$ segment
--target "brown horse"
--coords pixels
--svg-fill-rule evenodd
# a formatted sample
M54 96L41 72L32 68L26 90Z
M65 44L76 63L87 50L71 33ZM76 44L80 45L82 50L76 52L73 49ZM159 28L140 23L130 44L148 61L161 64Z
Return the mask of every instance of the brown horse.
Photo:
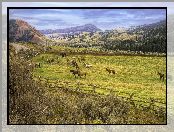
M66 52L61 52L60 54L62 57L66 57L67 56Z
M76 77L77 74L78 76L79 72L78 70L70 70L70 72Z
M85 72L83 72L79 70L70 70L71 73L76 77L77 74L79 77L85 76L85 78L87 73Z
M162 79L164 82L164 74L159 72L156 74L159 75L161 81Z
M78 63L74 60L72 60L71 63L72 66L75 67L77 68L75 69L79 69L79 67Z
M35 66L37 68L41 68L41 63L36 63Z
M110 73L115 74L116 73L115 70L108 68L106 68L106 72L107 70L110 75Z

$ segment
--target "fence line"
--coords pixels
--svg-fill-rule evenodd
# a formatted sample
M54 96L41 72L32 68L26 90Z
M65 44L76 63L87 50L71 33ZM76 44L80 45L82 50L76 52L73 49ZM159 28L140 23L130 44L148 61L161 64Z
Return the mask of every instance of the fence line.
M127 100L131 98L131 101L143 103L149 104L153 102L153 105L156 107L164 107L165 102L161 101L158 101L163 99L158 99L150 98L149 100L151 101L146 101L147 99L145 98L141 98L137 96L133 96L137 93L129 93L116 90L114 90L110 88L104 88L99 86L93 85L86 85L82 83L78 83L75 85L67 85L72 83L68 81L66 82L57 81L55 82L54 80L54 82L47 79L42 79L40 77L39 81L44 81L46 80L47 85L49 85L49 87L56 88L67 88L72 90L74 89L76 91L80 90L82 92L88 92L88 94L93 94L104 95L108 95L103 93L97 92L96 93L97 89L101 89L105 90L109 92L109 94L113 94L113 92L115 96L116 94L116 96L124 99ZM114 93L116 93L120 92L118 93L123 93L128 96L127 97L125 96L119 95ZM155 105L155 103L161 104L162 106ZM91 88L89 89L83 89L85 88ZM136 98L138 99L135 99Z

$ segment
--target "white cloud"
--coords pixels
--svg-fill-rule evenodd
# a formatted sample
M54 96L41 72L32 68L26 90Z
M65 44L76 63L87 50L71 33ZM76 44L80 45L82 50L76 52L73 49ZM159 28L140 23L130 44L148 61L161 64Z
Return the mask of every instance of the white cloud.
M63 28L68 27L80 25L89 23L98 24L101 26L103 26L99 23L104 23L109 24L114 22L121 25L121 20L132 19L139 21L143 18L139 16L135 16L134 14L127 13L127 11L118 12L118 17L117 15L110 17L109 16L110 12L112 15L113 11L107 11L103 16L94 18L86 17L86 20L83 15L79 13L70 13L73 11L69 10L52 9L48 9L46 10L53 11L53 13L47 12L48 13L42 12L35 14L34 13L30 16L25 14L19 13L15 13L10 16L12 18L20 18L25 20L32 25L38 28L38 29L55 28ZM151 3L146 2L146 4L142 2L114 2L95 2L91 3L87 2L12 2L4 2L2 8L3 6L3 13L6 13L6 7L10 6L13 7L17 6L18 7L65 7L72 6L70 7L76 6L74 7L83 6L91 6L96 7L94 6L105 7L123 7L121 6L128 7L137 7L150 6L155 7L155 6L159 7L162 6L162 7L166 6L171 7L172 4L166 4L159 2L149 2ZM144 20L146 19L148 20L149 19L154 20L159 18L158 14L156 17L146 16L145 15ZM168 8L168 13L174 14L174 12L173 8ZM43 25L44 21L46 24L45 20L54 21L54 24L52 23L47 22L47 24ZM131 24L131 23L127 21L127 23ZM42 10L44 9L40 9L38 10ZM114 25L110 25L111 27Z

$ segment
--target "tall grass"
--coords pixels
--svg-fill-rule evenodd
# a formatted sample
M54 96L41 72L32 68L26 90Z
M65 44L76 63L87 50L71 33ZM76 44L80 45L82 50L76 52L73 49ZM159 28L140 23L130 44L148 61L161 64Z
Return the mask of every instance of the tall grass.
M33 69L32 65L29 63L33 63L28 58L22 57L22 53L16 55L14 47L10 46L9 67L9 124L162 124L166 123L166 115L164 109L160 109L154 110L149 107L143 109L138 107L130 100L124 100L112 94L106 95L100 95L96 93L85 93L79 90L75 89L69 89L66 84L62 87L58 87L62 82L57 79L65 81L68 85L68 81L62 79L67 79L70 81L75 81L75 78L68 73L66 74L67 70L71 68L65 68L66 63L61 59L53 64L48 64L39 57L43 56L48 57L55 57L54 55L48 56L46 54L42 54L33 58L33 62L41 62L42 68ZM98 58L91 59L92 63L96 63L96 65L96 69L98 69L100 65L97 65L102 59L98 60ZM47 81L43 81L39 80L39 76L47 78ZM98 76L97 80L103 80L108 79L103 76L102 77ZM86 83L86 79L82 78L78 80L81 83ZM58 68L58 72L51 77L51 73L57 71ZM52 79L53 83L51 86L49 80ZM92 72L91 73L90 77L93 77ZM27 54L24 51L23 54ZM101 81L97 82L101 84Z

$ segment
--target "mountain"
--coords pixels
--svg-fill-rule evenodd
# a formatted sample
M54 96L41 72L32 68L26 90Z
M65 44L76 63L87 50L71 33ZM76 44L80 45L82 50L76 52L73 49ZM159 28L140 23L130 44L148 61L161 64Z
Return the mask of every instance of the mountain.
M146 34L151 32L149 31L155 30L162 29L160 28L165 29L166 27L166 21L165 20L161 20L161 21L155 23L142 25L134 27L135 28L130 28L129 31L130 32L138 33L143 32L143 34Z
M105 48L106 48L114 50L118 49L121 50L144 51L142 52L155 52L166 53L166 46L167 48L166 39L166 33L167 35L166 28L166 21L164 20L160 21L155 23L142 25L134 27L129 28L126 32L123 32L119 33L114 31L106 32L102 37L105 42Z
M59 29L51 30L53 29L44 30L40 30L41 33L46 34L60 33L61 34L79 34L83 32L92 32L103 31L95 26L96 25L90 24L85 24L85 25L73 27L63 29Z
M151 52L166 53L166 46L167 48L166 39L166 22L167 21L163 20L155 23L142 25L134 27L128 28L119 27L111 30L106 30L102 32L90 33L83 33L78 35L72 35L71 34L67 41L70 41L70 46L73 47L92 47L94 46L99 47L103 47L104 49L115 50L127 50L132 51Z
M45 42L45 40L44 42L45 36L33 27L26 22L22 20L16 19L10 19L9 22L9 41L12 42L29 42L41 44Z

